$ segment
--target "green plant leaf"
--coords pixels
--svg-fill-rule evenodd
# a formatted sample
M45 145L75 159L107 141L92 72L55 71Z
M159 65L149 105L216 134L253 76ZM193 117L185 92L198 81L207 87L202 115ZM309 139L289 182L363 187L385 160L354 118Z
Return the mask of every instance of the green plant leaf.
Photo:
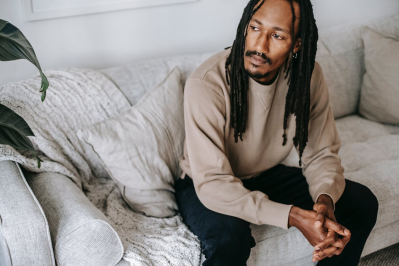
M0 19L0 61L9 61L21 59L26 59L36 66L40 73L41 77L41 87L40 92L42 92L41 101L44 101L46 96L46 91L49 86L49 83L47 78L42 71L38 60L36 56L33 48L29 42L18 28L6 21Z
M7 107L1 104L0 105L0 144L5 144L10 146L17 150L23 150L32 152L37 160L38 164L38 168L40 168L40 162L42 161L38 156L38 154L29 138L26 136L34 136L33 132L29 126L23 118Z

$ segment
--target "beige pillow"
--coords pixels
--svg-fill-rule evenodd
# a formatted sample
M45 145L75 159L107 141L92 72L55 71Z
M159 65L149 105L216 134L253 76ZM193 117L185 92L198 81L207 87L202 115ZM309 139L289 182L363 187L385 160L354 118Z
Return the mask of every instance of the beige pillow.
M364 42L365 60L365 66L366 72L364 76L362 85L359 109L359 113L366 118L375 121L383 123L399 124L399 41L393 37L384 36L365 26L362 36Z
M91 145L100 158L104 167L110 175L117 183L125 200L133 210L148 216L164 218L177 215L178 209L174 195L174 182L180 175L180 168L178 164L178 160L183 151L184 140L185 136L184 127L183 96L182 76L179 68L175 67L168 75L163 82L154 89L147 93L134 105L119 115L80 129L77 133L79 138Z

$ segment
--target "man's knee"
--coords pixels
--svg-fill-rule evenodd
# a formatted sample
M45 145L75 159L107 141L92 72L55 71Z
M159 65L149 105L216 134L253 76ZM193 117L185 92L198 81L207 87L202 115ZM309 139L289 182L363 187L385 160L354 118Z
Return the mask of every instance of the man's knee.
M366 187L368 192L366 193L365 194L365 208L367 209L364 211L368 213L369 220L373 227L374 227L375 223L376 223L379 207L379 203L377 198L373 192L367 187Z
M370 188L365 185L358 183L357 182L357 187L356 189L357 193L356 197L357 197L356 204L355 208L358 208L364 223L370 226L370 227L374 227L375 224L377 219L379 204L378 200L374 193L370 190Z
M230 233L221 232L219 236L212 239L208 239L208 241L202 242L203 252L206 258L204 266L209 265L245 265L250 255L251 250L256 244L255 240L251 234L247 235L237 235Z

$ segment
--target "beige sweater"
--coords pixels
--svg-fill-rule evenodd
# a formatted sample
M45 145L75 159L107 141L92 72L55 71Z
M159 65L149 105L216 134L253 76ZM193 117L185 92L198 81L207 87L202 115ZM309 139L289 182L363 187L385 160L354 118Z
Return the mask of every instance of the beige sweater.
M293 139L295 135L295 116L291 113L288 118L287 143L283 147L283 125L285 100L288 89L288 78L284 80L283 65L273 85L263 85L250 78L248 96L249 106L246 132L243 135L243 141L234 142L234 129L230 127L230 88L227 84L225 74L225 60L232 49L227 49L214 55L199 66L189 77L184 88L184 114L186 138L184 144L184 154L179 162L183 171L181 178L186 174L192 178L199 200L209 209L223 214L237 217L257 225L268 224L288 229L289 212L292 206L272 201L262 191L251 191L245 188L241 180L253 177L283 161L293 148ZM329 102L329 94L320 65L316 62L311 81L311 109L308 139L302 158L302 172L308 182L310 195L315 203L320 194L327 194L332 198L335 211L335 204L342 194L345 187L344 171L338 154L341 144Z

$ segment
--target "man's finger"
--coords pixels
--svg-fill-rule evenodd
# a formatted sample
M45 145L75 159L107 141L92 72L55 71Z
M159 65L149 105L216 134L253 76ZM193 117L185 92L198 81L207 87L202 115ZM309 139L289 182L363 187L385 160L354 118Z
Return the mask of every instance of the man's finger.
M330 229L343 236L349 236L350 238L351 233L348 229L341 225L336 222L335 222L330 219L326 217L325 216L324 226Z
M320 227L322 226L324 222L324 218L326 215L327 210L325 206L326 205L319 204L315 204L314 207L315 210L316 208L316 212L315 225L316 227Z
M332 245L338 248L342 249L346 246L345 245L342 240L343 239L336 238L336 240Z
M325 249L326 250L316 252L313 254L313 258L315 258L317 260L321 260L328 256L328 257L332 257L337 251L338 248L334 246L331 246Z
M324 223L324 219L325 215L323 213L319 212L317 212L315 222L315 226L320 228L323 224Z
M351 235L347 235L349 236L345 236L341 239L337 238L335 243L332 244L332 246L334 246L338 248L337 252L336 250L337 255L341 254L341 253L349 241L350 241Z
M320 243L315 246L315 250L317 251L319 250L323 250L331 245L336 242L336 233L333 231L329 229L326 239Z
M336 238L336 241L329 247L336 247L337 249L334 254L337 255L341 254L346 245L349 241L350 240L350 236L347 236L342 239ZM322 251L323 251L329 248L328 246L326 249L322 250L322 249L314 251L314 255L320 255Z
M344 248L349 241L351 237L351 235L347 235L349 236L345 236L341 239L344 246Z
M340 255L342 253L343 249L344 248L338 248L337 246L337 249L335 253L333 254L338 255Z

